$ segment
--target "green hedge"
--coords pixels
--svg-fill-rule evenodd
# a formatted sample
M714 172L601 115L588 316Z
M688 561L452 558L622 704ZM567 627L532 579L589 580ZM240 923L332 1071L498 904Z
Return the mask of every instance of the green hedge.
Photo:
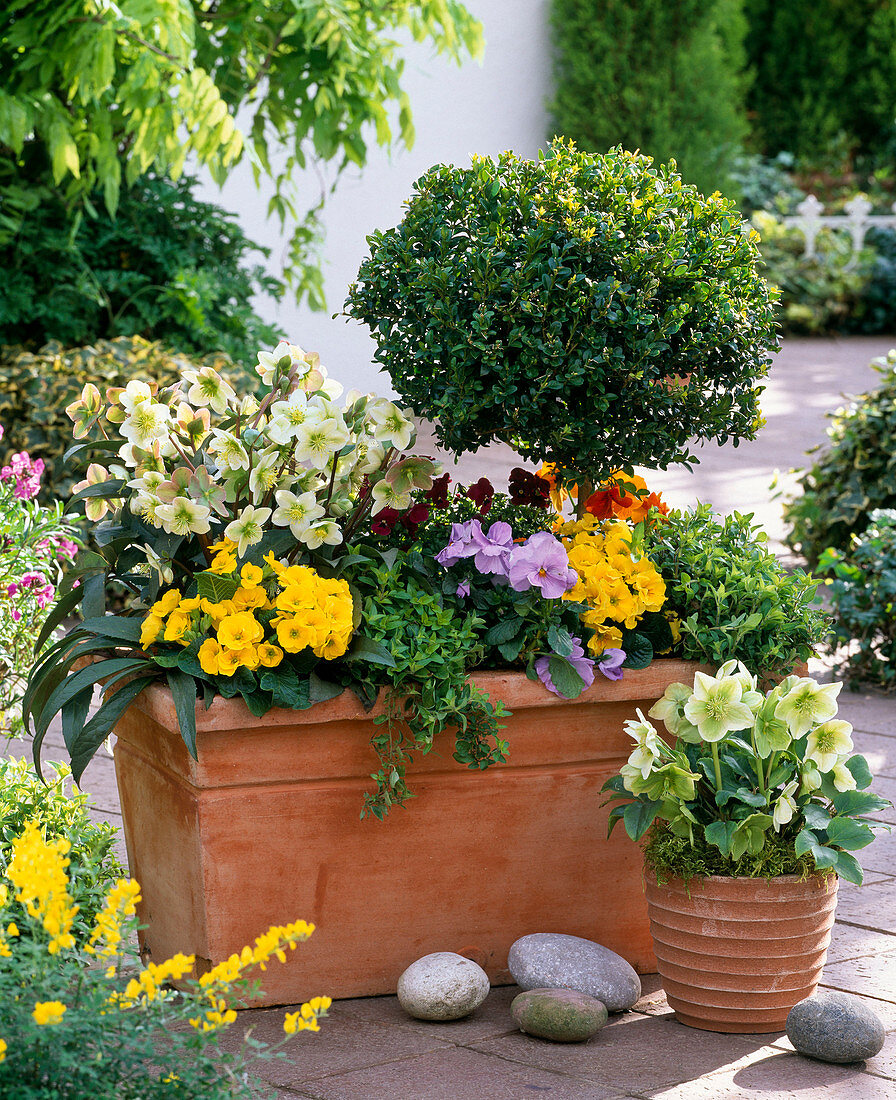
M674 158L684 179L706 192L725 187L732 160L746 132L743 38L746 32L740 0L553 0L551 15L554 51L555 94L551 106L553 133L567 135L588 151L604 152L617 144L652 156L658 164Z

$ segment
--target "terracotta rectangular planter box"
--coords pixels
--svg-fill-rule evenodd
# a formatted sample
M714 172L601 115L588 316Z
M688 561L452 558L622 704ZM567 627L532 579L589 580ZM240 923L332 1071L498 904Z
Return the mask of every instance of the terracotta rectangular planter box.
M116 728L115 762L131 873L143 887L141 947L156 963L179 951L197 955L199 972L226 958L271 925L306 919L318 927L311 939L261 975L267 1004L295 1003L321 993L339 998L394 993L399 975L414 959L433 951L456 951L479 961L495 984L508 983L507 950L520 935L548 930L588 937L619 953L642 973L656 970L643 891L640 849L618 828L609 841L601 786L626 760L632 746L622 723L649 708L671 681L693 681L694 663L663 659L616 682L601 680L575 701L562 700L519 673L480 673L475 682L514 711L508 725L509 760L484 772L469 771L452 759L453 743L446 737L411 767L409 782L418 797L382 822L358 817L376 759L369 744L372 718L349 693L304 711L277 710L255 719L240 700L216 699L209 711L197 706L198 762L184 748L168 688L154 684L137 699Z

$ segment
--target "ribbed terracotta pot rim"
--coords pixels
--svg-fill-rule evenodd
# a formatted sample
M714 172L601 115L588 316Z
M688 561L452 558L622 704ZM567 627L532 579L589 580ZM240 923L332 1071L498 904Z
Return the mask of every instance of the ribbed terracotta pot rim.
M667 999L680 1022L699 1029L732 1033L769 1033L783 1030L790 1008L816 991L826 957L837 898L837 875L781 875L770 879L741 876L694 876L687 881L672 877L660 886L652 869L644 866L643 875L654 948Z

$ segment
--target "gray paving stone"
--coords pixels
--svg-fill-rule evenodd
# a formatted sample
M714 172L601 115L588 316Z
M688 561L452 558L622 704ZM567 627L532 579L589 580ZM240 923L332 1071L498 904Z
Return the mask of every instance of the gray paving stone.
M289 1059L256 1063L251 1070L274 1086L305 1088L309 1079L350 1072L398 1060L404 1060L454 1046L435 1038L412 1030L367 1023L344 1010L344 1002L336 1002L320 1025L320 1033L302 1032L293 1037L287 1049ZM286 1008L249 1010L240 1013L237 1022L221 1036L222 1048L232 1050L239 1048L248 1030L256 1038L270 1044L280 1044L284 1038L283 1021Z
M852 1066L836 1066L809 1059L788 1051L765 1047L753 1057L739 1061L719 1072L682 1083L674 1087L650 1094L660 1100L808 1100L822 1097L829 1100L893 1100L894 1091L892 1082Z
M860 994L896 1004L896 950L889 952L876 954L869 957L861 957L825 966L823 980L825 986L832 989Z
M827 966L847 960L876 955L890 951L896 951L896 936L854 927L837 921L832 932L831 945L828 952Z
M530 1096L554 1097L558 1100L614 1100L620 1096L619 1090L606 1087L570 1074L557 1073L465 1048L455 1048L344 1074L304 1082L302 1088L317 1100L518 1100ZM544 1046L555 1045L532 1039Z
M896 737L888 736L872 732L855 732L853 738L855 747L867 760L872 774L875 778L896 776ZM872 790L876 789L877 783L873 782L871 786Z
M855 891L844 891L843 897L838 900L837 919L852 924L896 935L896 905L894 905L894 887L891 879L863 887Z
M476 1050L546 1069L565 1072L605 1086L628 1090L635 1094L668 1088L676 1084L718 1071L732 1062L768 1045L769 1036L723 1036L686 1027L669 1016L651 1016L629 1013L610 1023L586 1044L558 1046L520 1034L474 1044Z
M366 1023L411 1030L445 1041L460 1044L467 1044L511 1033L517 1030L510 1013L511 1000L521 991L516 985L493 988L482 1005L466 1018L452 1021L432 1022L416 1020L408 1016L401 1007L396 997L379 997L361 998L339 1003L345 1013Z
M896 736L896 697L865 688L853 693L846 685L839 696L840 716L852 724L857 735L866 732L889 736Z

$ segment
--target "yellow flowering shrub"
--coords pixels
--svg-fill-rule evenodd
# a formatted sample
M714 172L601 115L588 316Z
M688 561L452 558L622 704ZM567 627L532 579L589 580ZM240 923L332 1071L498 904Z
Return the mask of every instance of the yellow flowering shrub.
M314 925L301 920L269 929L241 951L195 979L196 957L182 954L134 971L127 946L135 931L139 884L122 879L111 888L82 949L68 931L74 911L69 892L65 841L47 841L32 821L13 842L13 855L0 890L0 1096L27 1095L35 1100L154 1100L173 1093L190 1097L255 1097L243 1054L221 1051L216 1034L235 1021L252 973L275 959L285 962L286 954L314 932ZM284 1042L299 1031L316 1031L332 1000L317 996L283 1017ZM23 906L30 934L21 936L10 916L13 901ZM270 1055L271 1049L255 1043L252 1057ZM62 1040L57 1043L41 1038L49 1029ZM177 995L169 986L180 982ZM96 960L106 966L86 966Z

